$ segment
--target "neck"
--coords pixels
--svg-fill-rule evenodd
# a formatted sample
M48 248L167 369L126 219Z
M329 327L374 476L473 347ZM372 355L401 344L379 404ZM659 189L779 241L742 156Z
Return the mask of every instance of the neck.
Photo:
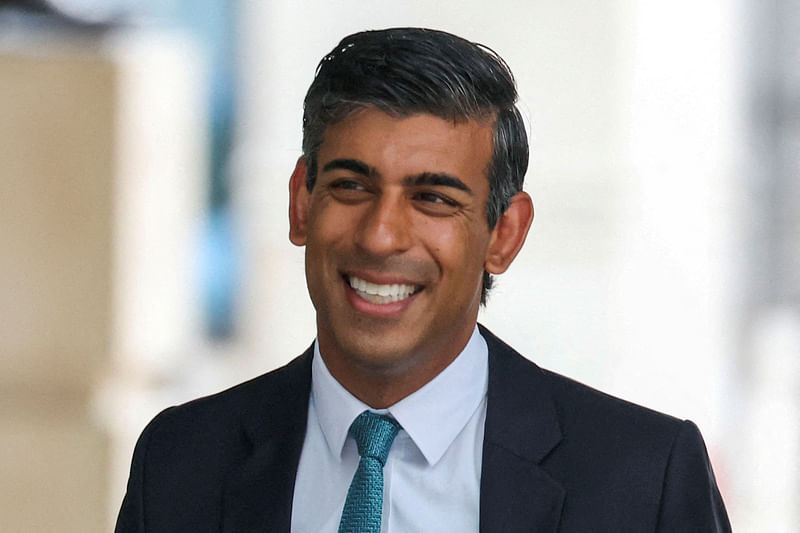
M415 354L405 356L389 364L385 361L371 361L356 357L347 357L324 342L324 336L318 336L320 352L330 373L341 385L358 399L374 409L385 409L395 404L420 389L433 379L457 358L468 342L472 334L470 330L434 350L422 350Z
M383 369L377 369L373 367L341 365L338 359L328 359L323 356L326 365L333 376L340 384L358 399L374 409L385 409L395 404L418 390L433 379L457 357L461 350L446 358L440 358L435 361L426 361L424 365L416 366L400 372L387 372Z

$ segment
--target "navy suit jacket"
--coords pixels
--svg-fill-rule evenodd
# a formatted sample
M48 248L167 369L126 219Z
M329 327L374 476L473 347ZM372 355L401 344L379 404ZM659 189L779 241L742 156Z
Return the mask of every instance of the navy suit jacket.
M510 532L605 532L614 533L731 531L700 433L695 425L619 400L534 365L482 327L489 349L489 380L480 495L480 533ZM165 410L148 425L135 448L128 487L117 522L116 533L289 532L295 476L304 439L310 389L312 352L311 348L288 365L216 395Z

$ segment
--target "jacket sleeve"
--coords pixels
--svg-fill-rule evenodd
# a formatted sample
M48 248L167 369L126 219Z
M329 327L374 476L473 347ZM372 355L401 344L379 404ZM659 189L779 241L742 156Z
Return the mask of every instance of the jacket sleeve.
M672 447L663 483L657 531L661 533L678 532L686 533L731 532L731 526L719 491L717 486L704 442L698 429L691 421L683 421Z
M145 533L145 511L144 507L145 485L145 470L148 446L151 436L158 423L169 408L152 420L144 430L138 440L134 450L129 478L125 495L119 512L115 529L115 533Z

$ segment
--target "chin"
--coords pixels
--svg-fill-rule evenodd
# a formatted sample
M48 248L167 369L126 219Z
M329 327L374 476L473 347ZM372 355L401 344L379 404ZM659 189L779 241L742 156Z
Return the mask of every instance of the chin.
M402 372L412 366L413 354L419 354L419 349L415 349L414 343L391 343L391 335L373 333L371 334L357 334L351 337L349 342L345 341L339 344L342 355L360 367L382 373L391 374ZM399 333L405 337L403 340L408 341L407 334Z

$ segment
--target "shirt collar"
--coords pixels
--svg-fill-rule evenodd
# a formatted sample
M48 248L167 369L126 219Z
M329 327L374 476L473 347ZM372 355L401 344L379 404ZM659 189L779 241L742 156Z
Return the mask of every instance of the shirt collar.
M430 465L435 464L443 455L467 423L486 395L488 384L488 348L476 325L468 343L456 359L432 380L415 392L387 409L379 410L372 409L352 395L331 375L321 355L316 341L312 366L312 383L311 398L318 417L321 429L333 457L341 457L350 425L357 415L366 410L389 414L398 421Z

